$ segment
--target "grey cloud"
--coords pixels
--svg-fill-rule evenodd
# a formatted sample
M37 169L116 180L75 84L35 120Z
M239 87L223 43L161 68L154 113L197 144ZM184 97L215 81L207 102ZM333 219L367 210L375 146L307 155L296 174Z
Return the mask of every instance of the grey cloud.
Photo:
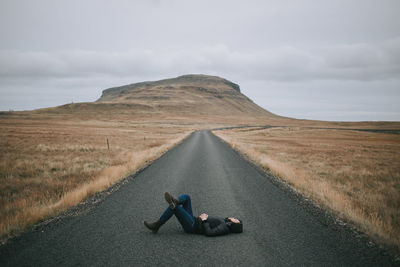
M124 75L130 72L149 72L157 68L157 62L155 62L155 56L149 51L131 51L123 53L111 52L87 51L72 51L50 52L30 52L8 51L0 51L0 77L6 77L11 76L15 77L36 76L45 78L54 77L69 77L84 76L96 74L117 75Z
M123 52L91 51L30 52L10 51L0 51L0 77L23 77L27 76L40 77L77 77L97 75L104 75L120 77L133 76L155 76L163 74L198 72L226 73L226 75L261 80L286 81L327 79L338 80L369 80L398 79L400 75L400 37L377 44L354 44L319 47L311 49L303 49L298 47L288 46L248 52L234 51L224 44L202 47L195 51L191 50L184 50L171 52L148 50L134 50Z
M140 1L120 0L113 1L79 0L60 1L48 0L1 0L0 5L0 109L44 107L72 101L92 101L100 95L101 89L128 83L166 78L188 73L203 73L221 76L240 84L244 93L267 109L274 103L273 112L294 117L303 116L314 118L311 113L321 111L321 101L332 104L332 118L339 115L360 112L341 96L351 91L353 101L365 101L361 96L368 92L368 102L363 108L365 116L354 115L360 119L368 118L372 106L382 97L375 111L386 110L390 119L399 116L400 82L400 20L398 14L400 0L344 0L326 1L304 0L300 1L264 0L223 0L219 1L165 0ZM345 103L352 110L344 111L338 103ZM294 102L287 100L296 93ZM334 114L334 107L338 108L338 115ZM322 94L330 96L327 101ZM276 95L270 98L273 91Z

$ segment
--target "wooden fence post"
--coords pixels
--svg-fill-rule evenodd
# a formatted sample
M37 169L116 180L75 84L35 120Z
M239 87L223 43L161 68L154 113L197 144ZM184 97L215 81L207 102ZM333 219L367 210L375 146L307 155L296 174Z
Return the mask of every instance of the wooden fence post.
M107 137L107 145L109 151L109 141Z

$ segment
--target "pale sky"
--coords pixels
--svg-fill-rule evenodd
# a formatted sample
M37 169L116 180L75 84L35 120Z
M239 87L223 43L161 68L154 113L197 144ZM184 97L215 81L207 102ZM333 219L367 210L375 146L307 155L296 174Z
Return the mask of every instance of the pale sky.
M125 0L111 1L77 0L0 0L0 110L23 110L54 106L72 102L94 101L99 98L103 89L142 81L169 78L192 73L199 73L219 76L239 84L242 92L263 108L279 115L297 118L352 121L365 120L400 120L400 0L315 0L237 1L145 0L141 1Z

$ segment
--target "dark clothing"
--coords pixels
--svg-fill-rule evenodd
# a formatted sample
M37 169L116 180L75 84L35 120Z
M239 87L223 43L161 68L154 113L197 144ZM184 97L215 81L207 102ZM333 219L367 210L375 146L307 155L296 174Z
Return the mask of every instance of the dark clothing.
M203 234L203 228L202 223L203 223L201 219L199 217L195 217L195 221L193 233L198 234Z
M198 232L195 231L194 233L203 234L207 236L213 236L224 235L230 233L229 224L232 222L229 222L225 219L219 217L209 216L207 220L201 222L201 220L198 216L198 220L199 219L201 224L199 228L200 231Z
M182 226L185 232L189 233L202 234L209 236L214 236L228 234L230 231L228 226L232 223L226 219L224 219L219 217L209 216L207 220L203 221L198 217L194 217L192 211L191 200L189 195L182 195L178 197L179 203L173 211L169 206L165 211L160 218L160 222L163 224L167 222L174 214Z

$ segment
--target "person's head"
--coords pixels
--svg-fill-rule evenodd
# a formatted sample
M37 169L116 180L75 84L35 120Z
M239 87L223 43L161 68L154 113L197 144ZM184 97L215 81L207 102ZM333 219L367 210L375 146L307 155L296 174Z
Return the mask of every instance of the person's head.
M226 220L230 230L230 232L235 233L242 233L243 231L243 225L242 221L236 218L232 217L229 217L224 220Z

